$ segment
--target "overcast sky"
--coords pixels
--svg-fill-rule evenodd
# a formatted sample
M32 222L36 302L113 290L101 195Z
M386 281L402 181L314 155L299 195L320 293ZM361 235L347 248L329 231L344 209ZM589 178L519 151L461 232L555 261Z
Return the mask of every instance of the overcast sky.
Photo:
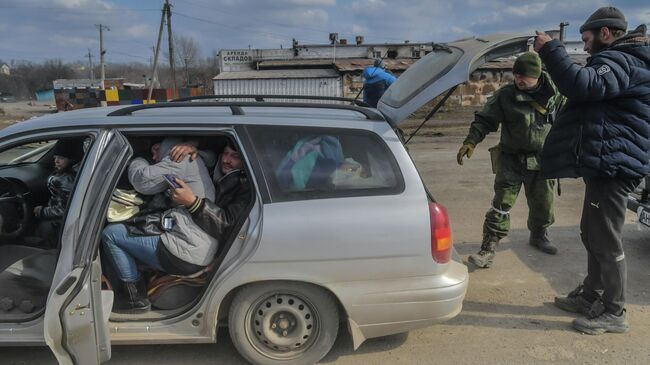
M173 6L172 26L174 33L195 38L204 56L223 48L269 48L290 47L293 36L302 44L326 43L330 32L336 32L353 43L355 35L364 35L366 43L449 41L467 36L506 32L532 31L536 29L557 29L561 20L571 23L567 31L568 38L579 39L578 28L590 14L602 5L616 5L626 14L630 28L642 23L650 23L650 1L632 0L611 1L589 0L450 0L444 1L422 0L170 0ZM98 54L99 38L95 24L106 24L111 30L105 33L106 62L148 62L157 36L163 0L0 0L0 60L27 60L40 62L46 59L59 58L65 61L83 60L89 49L95 58Z

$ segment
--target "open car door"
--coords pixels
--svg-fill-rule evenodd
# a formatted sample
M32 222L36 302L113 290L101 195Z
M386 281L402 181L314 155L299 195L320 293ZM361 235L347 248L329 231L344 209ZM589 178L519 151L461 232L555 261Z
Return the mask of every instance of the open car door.
M460 40L445 44L434 45L432 52L412 65L389 87L380 100L377 107L391 125L395 127L424 105L439 95L457 85L468 81L470 74L482 65L497 58L504 57L527 51L529 39L534 35L517 34L506 34Z
M121 171L131 154L131 147L127 140L116 131L101 131L87 153L78 177L75 190L70 201L61 239L61 250L45 312L44 335L47 344L51 349L60 364L96 364L109 360L111 355L108 321L113 301L113 291L101 291L101 268L97 249L110 197Z

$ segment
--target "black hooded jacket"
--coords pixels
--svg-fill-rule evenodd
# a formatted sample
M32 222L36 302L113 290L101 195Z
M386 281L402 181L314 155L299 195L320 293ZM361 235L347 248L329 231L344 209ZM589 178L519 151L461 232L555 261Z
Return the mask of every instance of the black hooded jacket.
M643 34L631 34L615 42L589 59L586 66L580 66L571 60L561 42L557 40L549 41L540 51L540 56L560 92L568 98L568 102L560 112L547 138L542 152L541 175L546 178L579 177L603 177L638 178L650 174L650 40Z

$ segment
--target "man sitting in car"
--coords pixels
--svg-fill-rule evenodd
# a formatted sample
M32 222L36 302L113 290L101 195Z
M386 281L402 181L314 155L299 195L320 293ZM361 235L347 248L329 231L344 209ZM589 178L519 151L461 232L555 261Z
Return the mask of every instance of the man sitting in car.
M135 217L126 224L113 224L106 227L103 232L103 247L109 263L114 271L126 296L126 306L133 309L148 310L151 306L146 295L146 284L136 264L141 263L156 270L178 275L188 275L199 271L211 261L207 257L216 252L219 243L196 226L185 208L176 208L171 205L160 206L161 210L147 213L143 216ZM151 164L146 158L136 157L130 163L128 169L128 180L138 192L147 195L157 194L157 200L165 200L162 194L170 188L169 182L164 175L173 176L192 188L201 199L213 200L215 191L207 169L199 155L193 159L187 156L179 162L172 161L169 153L173 146L181 144L180 138L165 138L162 142L153 144L151 148Z

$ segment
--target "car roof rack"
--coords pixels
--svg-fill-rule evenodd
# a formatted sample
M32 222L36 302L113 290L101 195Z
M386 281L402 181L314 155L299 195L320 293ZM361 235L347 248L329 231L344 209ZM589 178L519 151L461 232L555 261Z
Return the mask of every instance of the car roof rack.
M287 99L310 100L335 101L341 101L350 103L350 105L355 105L363 107L370 107L370 105L361 100L349 98L341 97L307 95L266 95L236 94L234 95L204 95L179 98L171 100L170 102L180 102L197 100L228 99L253 99L258 102L264 102L268 99Z
M363 114L368 120L375 121L385 121L382 115L377 111L373 109L353 105L337 104L307 103L277 102L244 102L240 101L222 102L196 102L178 101L174 102L167 102L151 104L141 104L124 107L107 114L107 116L127 116L139 110L167 108L192 107L229 107L233 115L246 115L242 107L278 107L301 108L326 109L347 110Z

